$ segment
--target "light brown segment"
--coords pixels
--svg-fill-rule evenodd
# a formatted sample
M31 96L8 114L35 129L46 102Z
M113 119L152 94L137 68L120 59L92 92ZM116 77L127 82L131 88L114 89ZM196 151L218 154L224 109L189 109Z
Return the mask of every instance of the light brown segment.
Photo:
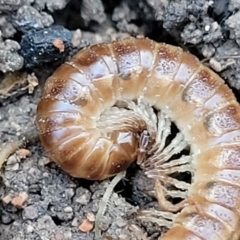
M91 119L87 118L83 115L78 113L73 113L69 112L68 114L65 112L59 112L57 113L52 113L48 118L44 116L37 119L38 123L37 127L38 131L40 134L40 138L43 143L42 144L46 151L48 151L56 147L70 138L74 138L76 134L79 134L86 129L82 127L83 125L81 124L84 124L90 128L95 126L95 122Z
M209 69L205 67L200 67L194 75L191 81L187 84L186 88L183 92L182 97L182 101L177 104L179 106L180 105L186 106L182 113L178 110L173 109L173 112L179 114L178 116L174 116L178 119L177 124L180 129L184 129L184 133L186 136L188 141L197 146L198 144L204 142L206 147L210 145L211 142L214 142L215 138L228 132L238 129L238 125L237 122L239 121L238 112L239 107L236 103L234 97L229 97L228 90L226 93L226 100L221 107L220 103L218 104L218 108L212 109L209 101L216 105L215 100L220 98L217 96L214 101L214 95L217 94L218 96L218 89L224 89L223 84L224 84L223 80ZM226 126L222 126L222 120L220 121L218 117L222 115L226 116L224 120ZM235 105L230 105L232 101ZM234 121L234 115L237 118ZM224 109L224 105L226 108ZM182 110L182 108L178 108Z
M240 200L239 202L240 194L240 188L231 184L229 184L219 181L221 182L216 182L213 180L209 181L207 181L203 179L202 180L201 182L195 182L191 187L190 193L193 195L194 191L199 190L198 194L203 197L207 200L218 204L230 209L232 209L238 212L239 215L240 211Z
M135 41L135 43L138 48L140 56L140 62L142 67L147 70L152 69L153 63L154 65L155 56L154 51L156 47L157 43L152 40L145 38L136 38Z
M196 169L207 168L207 166L211 166L212 165L217 168L220 169L233 169L240 170L240 144L236 143L232 144L228 144L215 146L211 148L209 148L204 152L199 153L198 156L196 153L194 158L195 160L194 164L196 168Z
M198 107L195 108L192 112L192 117L191 119L188 113L186 117L182 117L178 122L179 127L181 124L181 122L189 124L187 130L186 134L192 136L192 139L189 140L192 142L193 149L195 147L193 146L198 146L203 150L204 148L208 148L209 144L212 143L217 142L213 139L209 142L204 138L204 134L208 135L207 137L209 137L207 129L206 128L207 121L209 117L214 115L216 111L217 112L221 111L221 109L231 104L232 103L236 104L236 100L233 94L231 89L225 84L221 84L218 88L217 90L212 97L207 100L204 104L204 106ZM192 121L190 124L188 122ZM217 78L219 78L218 75ZM184 131L186 131L185 128ZM200 140L203 139L203 141Z
M91 47L83 50L74 56L72 60L67 63L75 68L80 72L84 73L89 82L85 84L91 84L94 88L95 94L97 95L94 99L95 102L103 106L103 108L100 108L101 111L113 105L116 101L116 94L115 89L113 86L113 80L114 76L110 71L108 66L102 57L96 52L96 48ZM101 54L105 50L105 54L110 54L106 45L105 49L101 46L99 50Z
M169 87L165 93L165 96L172 100L164 107L164 110L173 121L176 121L180 130L185 130L187 127L184 122L181 122L175 120L178 119L182 116L186 115L190 112L191 112L195 109L195 105L193 104L186 103L182 98L183 91L184 91L188 83L192 80L195 73L201 64L197 58L189 53L183 52L179 68L175 76L174 76L172 84Z
M190 198L194 203L199 211L206 216L210 216L221 221L228 230L228 237L223 239L236 239L238 238L232 237L237 225L239 225L240 221L239 213L240 203L240 149L239 145L235 144L233 145L220 146L215 146L197 154L195 152L194 161L194 168L197 169L194 176L194 181L191 186L188 193Z
M183 240L202 240L204 239L197 236L192 232L188 230L185 228L183 228L181 224L175 224L170 230L160 238L162 240L176 240L174 239Z
M209 146L214 144L215 140L217 141L224 135L235 131L239 129L240 125L240 117L239 106L235 103L222 108L217 111L211 112L200 117L191 123L191 127L189 131L189 138L191 138L192 144L199 145L204 142L205 147L201 144L201 149L203 150Z
M39 114L38 114L37 118L41 118L41 116L45 116L50 115L53 113L62 112L70 112L78 114L76 113L81 113L81 110L77 105L73 104L68 103L70 102L64 101L58 101L53 98L54 99L48 98L42 98L41 102L38 104L38 108L37 110Z
M221 182L221 181L226 183L232 185L240 187L240 170L228 169L221 169L223 170L214 171L213 170L212 175L210 175L210 171L209 173L209 177L217 182Z
M120 76L119 76L117 63L112 52L112 50L109 44L101 43L103 44L100 44L94 45L90 47L92 51L96 52L95 53L101 61L103 61L107 67L109 71L109 75L105 75L105 79L104 81L104 76L95 79L94 84L98 90L100 97L104 103L102 104L109 104L109 100L108 102L106 98L110 97L108 96L107 95L108 89L104 89L104 85L108 85L112 87L112 91L114 92L114 98L113 96L114 101L118 100L122 98L121 95L122 94L121 90L120 81L122 80ZM102 87L102 82L104 83ZM94 66L93 69L94 71Z
M236 100L231 90L232 89L229 89L227 85L223 84L218 88L218 89L216 93L206 102L202 108L197 108L193 111L193 115L198 117L198 126L196 125L192 128L191 135L195 136L193 131L196 130L197 132L201 132L203 128L206 129L207 120L209 116L213 115L215 112L219 112L223 108L231 104L232 103L236 103ZM222 141L217 135L215 139L213 138L208 141L205 139L201 141L199 138L198 141L194 140L193 143L192 148L195 148L195 146L198 146L202 151L207 148L211 145L217 144L217 142L221 143L225 141L225 137L223 135L223 140ZM208 133L205 130L204 133ZM229 141L232 138L228 138ZM235 138L234 142L237 139Z
M217 111L223 107L231 103L235 103L236 101L236 99L232 91L226 84L222 84L218 89L214 95L206 102L205 103L205 109L209 112Z
M202 65L197 69L197 70L193 76L191 82L187 83L186 88L183 92L182 95L182 101L186 102L190 104L195 104L197 108L198 107L203 107L207 100L211 98L217 91L218 89L224 82L219 76L215 74L208 68Z
M223 134L219 136L211 137L207 139L203 139L202 141L192 142L191 149L196 153L200 151L201 152L203 152L210 148L220 145L224 146L226 144L233 144L233 145L238 142L239 142L240 145L240 130L238 129L237 129Z
M215 112L211 113L208 114L204 120L204 125L207 130L212 134L216 136L220 136L225 133L235 130L239 129L240 125L240 110L239 105L235 102L236 103L232 103L227 106L222 108Z
M200 182L205 179L210 179L217 182L223 182L240 187L240 145L218 146L209 149L199 154L195 154L194 161L194 167L198 170L194 177L194 182ZM204 175L204 179L203 178Z
M220 79L217 75L213 74L211 70L202 66L200 66L193 75L190 81L185 85L185 89L181 94L181 99L179 96L179 103L175 107L171 104L170 108L174 113L176 118L178 119L177 123L180 128L184 128L185 134L187 137L187 141L194 142L202 138L207 139L206 136L207 132L203 129L204 127L202 123L204 118L208 111L205 108L205 103L216 93L218 88L223 84L223 80ZM176 109L178 105L180 109ZM196 131L193 134L192 131Z
M54 112L49 116L43 115L37 119L38 121L38 126L37 126L39 134L48 133L49 133L53 131L59 130L63 128L63 125L66 129L68 127L72 128L82 126L87 126L90 128L92 128L96 126L95 120L94 122L93 119L90 119L84 115L78 112L68 112L63 111L59 112ZM58 140L56 139L57 142L59 142L59 138Z
M95 86L91 82L91 81L85 73L82 73L77 69L70 65L66 63L59 68L58 68L50 78L46 81L44 91L42 98L50 100L56 100L59 102L68 102L73 105L77 106L79 111L86 115L99 115L102 110L102 102L96 101L98 98L97 92Z
M59 134L63 134L68 135L65 133L69 133L69 137L68 138L66 137L62 142L58 144L58 150L57 152L55 148L52 149L52 153L55 157L55 161L60 164L66 162L70 163L69 164L69 168L74 168L71 170L76 171L73 169L75 169L85 161L85 158L91 150L93 148L89 146L94 146L96 143L98 138L101 137L99 130L95 129L96 128L90 129L84 129L78 128L80 129L71 128L70 130L67 128L62 128L64 129L58 131L54 131L50 134L53 136ZM81 158L81 161L77 160L77 159ZM75 168L72 167L75 165Z
M111 150L112 145L111 141L105 138L99 137L96 140L95 144L91 146L91 148L90 149L88 144L85 148L78 152L76 157L81 157L80 153L84 154L84 155L82 159L84 160L80 163L79 160L76 165L70 170L71 174L75 174L75 176L79 178L83 178L83 177L87 179L96 180L104 178L105 176L109 177L110 176L106 171L107 163L108 163L107 159L109 159L109 155ZM68 167L68 165L63 164L65 165L64 166ZM95 138L94 134L92 137Z
M191 198L190 202L194 203L194 205L196 208L196 212L201 215L204 215L211 218L221 222L225 227L225 230L228 235L231 236L231 234L236 228L239 224L240 220L239 214L235 210L225 206L218 202L212 201L207 200L202 191L204 189L198 188L197 189L195 185L195 188L191 188L190 193L191 191ZM179 214L179 215L180 219L182 213ZM177 221L178 217L177 217L175 221Z
M185 207L176 219L174 220L175 224L180 224L185 228L192 232L197 236L203 239L204 240L227 240L229 235L228 229L226 227L221 221L217 220L214 218L209 216L204 212L200 213L198 209L194 205L190 205L190 206Z
M90 49L95 53L97 57L99 62L101 62L101 65L96 66L96 64L94 64L90 65L90 70L96 75L97 73L100 77L94 77L93 83L97 90L100 95L101 101L104 101L103 102L105 109L111 104L111 106L117 101L115 100L121 99L121 97L120 78L116 77L118 74L118 70L116 62L113 58L113 55L110 48L109 49L109 44L96 44L98 45L91 46ZM109 70L105 74L102 70L103 66ZM108 98L111 97L111 99Z
M234 231L237 227L239 223L239 218L238 214L234 211L215 203L208 202L205 198L198 196L194 203L195 203L196 206L198 211L200 214L204 214L218 220L224 224L228 235L231 236L231 232L235 232Z
M140 79L139 77L143 69L141 65L140 59L140 55L139 50L134 38L130 38L125 40L113 41L109 46L113 58L117 65L117 80L120 84L121 98L122 99L130 100L137 99L139 95L142 91L141 87L143 87L145 79Z
M113 175L127 168L131 162L133 162L136 158L137 154L136 150L138 146L138 138L137 134L130 134L126 128L126 132L120 132L116 133L117 135L113 135L108 138L104 137L101 137L101 132L97 129L89 129L85 132L75 138L72 137L70 142L65 141L59 148L61 155L59 158L63 159L63 155L65 160L65 161L60 164L61 168L67 172L71 173L72 176L80 178L85 178L93 180L104 179ZM80 157L82 161L78 161Z
M152 67L154 63L155 59L155 49L157 44L153 41L149 39L141 38L137 38L136 40L135 38L135 43L138 48L140 59L140 64L142 68L142 70L138 78L138 83L136 87L136 93L138 94L138 98L140 96L143 96L146 89L146 84L151 76Z
M165 44L156 44L154 52L154 62L150 69L146 84L144 88L144 100L150 104L150 105L154 105L155 108L160 109L168 105L172 99L172 95L166 95L166 93L169 88L173 83L174 77L178 70L181 61L182 55L182 49L175 47L169 48L169 45Z
M184 225L185 229L191 230L193 232L202 239L207 240L212 239L216 240L220 239L225 240L238 240L237 236L237 232L235 236L235 231L239 224L239 215L233 210L231 210L218 204L207 201L205 197L198 196L198 194L194 196L193 192L192 194L194 201L194 205L186 207L176 218L174 221L174 226L178 226L178 224ZM174 230L170 229L171 230L167 233L168 239L172 239L168 233L170 233ZM217 234L212 234L212 229L213 227ZM200 219L205 217L204 225ZM195 193L201 190L195 188L194 191ZM221 233L215 230L221 229ZM189 233L189 237L192 235ZM215 227L218 226L218 229ZM175 229L175 227L172 228Z

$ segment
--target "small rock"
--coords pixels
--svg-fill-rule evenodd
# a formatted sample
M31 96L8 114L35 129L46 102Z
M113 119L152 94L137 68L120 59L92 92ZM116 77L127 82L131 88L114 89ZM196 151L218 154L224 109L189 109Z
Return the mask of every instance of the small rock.
M18 170L20 165L18 164L20 163L17 163L15 164L11 167L12 172L13 171L14 171Z
M85 218L81 224L80 223L79 229L80 231L85 232L90 232L93 228L94 224L91 222L86 218L86 220Z
M56 233L54 237L55 240L63 240L64 238L62 234L60 233Z
M13 198L11 202L11 204L17 208L22 208L25 203L26 202L28 198L28 194L25 192L21 192L23 193L19 193L19 195Z
M8 159L6 163L6 165L12 165L17 163L18 161L18 160L15 154L11 155Z
M65 232L64 233L64 239L67 240L72 240L72 233L69 231Z
M20 149L16 151L16 154L19 159L24 159L32 154L31 153L28 149Z
M118 222L117 220L117 226L119 226L121 228L125 227L128 223L128 222L123 220L119 220Z
M11 202L12 198L10 195L6 195L6 196L2 198L2 201L7 204L9 204Z
M76 194L77 196L75 200L76 202L82 204L80 205L84 205L88 204L91 197L91 193L87 190L82 188L78 188L80 189L77 189L77 193Z
M66 197L68 198L72 198L74 196L75 192L73 189L74 188L69 188L65 190Z
M10 215L2 215L1 218L2 223L4 224L8 224L12 222L12 219Z
M82 37L82 33L80 29L78 29L73 32L71 42L74 47L79 47L81 45Z
M87 217L87 219L91 222L95 222L95 215L92 213L88 213L86 217Z
M34 229L33 226L29 225L28 224L26 229L27 233L29 233L33 232Z
M23 219L28 219L32 220L37 218L38 216L38 211L36 207L32 206L30 206L26 207L23 211Z
M72 207L69 206L64 208L64 212L69 213L73 212L73 211Z
M1 43L0 44L0 71L4 72L4 73L8 71L16 71L22 68L24 62L23 57L22 57L18 54L18 50L20 50L20 45L16 42L12 40L8 39L5 42Z
M78 224L78 219L76 218L75 217L72 221L71 225L74 227L76 227L80 224Z
M222 67L220 62L213 58L211 58L209 62L212 68L217 72L221 72L222 71Z

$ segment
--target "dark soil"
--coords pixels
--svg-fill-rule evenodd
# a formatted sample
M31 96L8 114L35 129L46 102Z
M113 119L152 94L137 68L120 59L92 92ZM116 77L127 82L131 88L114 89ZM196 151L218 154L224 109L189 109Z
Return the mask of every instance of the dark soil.
M100 42L106 42L131 35L133 36L142 35L158 41L180 46L196 55L221 75L234 90L239 99L240 79L240 4L238 0L187 0L174 1L148 0L129 1L125 0L32 0L0 0L0 139L0 145L9 140L13 141L34 127L34 122L36 106L40 98L45 79L66 59L85 46ZM110 180L91 182L72 178L49 161L41 147L39 141L35 144L28 146L31 156L21 160L15 155L11 156L3 167L0 194L1 199L7 196L15 197L21 192L28 192L28 201L19 209L1 200L0 204L0 240L67 240L94 239L94 232L86 233L79 230L79 226L89 213L96 214L102 197ZM142 179L136 182L135 175L130 171L126 181L120 184L110 199L107 210L102 219L100 228L103 232L103 239L137 239L133 230L129 229L129 222L134 220L136 211L139 207L149 209L146 205L154 200L150 197L133 191L139 183L142 190L148 184ZM36 47L41 46L43 54L40 58L36 50L36 60L32 66L23 51L29 50L21 42L24 36L34 34L41 29L54 26L59 25L67 29L73 39L65 38L70 47L66 49L65 54L54 56L52 50L40 44L44 42L34 42ZM29 86L15 85L13 90L1 86L8 73L17 71L30 74L35 73L39 82L32 94ZM157 239L161 234L162 229L155 224L136 222L149 239Z

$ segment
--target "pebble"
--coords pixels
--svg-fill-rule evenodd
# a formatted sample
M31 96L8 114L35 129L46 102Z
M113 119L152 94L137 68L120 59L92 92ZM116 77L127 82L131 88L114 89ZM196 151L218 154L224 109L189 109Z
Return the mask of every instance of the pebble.
M38 209L37 211L36 207L33 206L29 206L27 207L23 210L23 214L21 215L23 215L23 219L27 220L26 219L32 220L37 218L38 216Z
M64 234L64 240L72 240L72 233L69 231L65 231L67 232L64 232L63 236Z
M29 233L33 232L34 229L33 226L29 225L28 224L26 229L27 233Z
M73 212L73 211L72 207L69 206L64 208L64 212L69 213Z

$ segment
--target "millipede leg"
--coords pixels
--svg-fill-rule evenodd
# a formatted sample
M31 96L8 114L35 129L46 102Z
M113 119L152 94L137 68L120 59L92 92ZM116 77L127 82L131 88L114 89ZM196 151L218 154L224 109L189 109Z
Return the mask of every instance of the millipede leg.
M163 210L171 212L177 212L181 210L184 207L189 204L188 200L186 200L186 199L182 201L177 204L173 204L165 198L164 194L163 187L159 180L156 180L155 184L156 196L159 204L162 209Z

